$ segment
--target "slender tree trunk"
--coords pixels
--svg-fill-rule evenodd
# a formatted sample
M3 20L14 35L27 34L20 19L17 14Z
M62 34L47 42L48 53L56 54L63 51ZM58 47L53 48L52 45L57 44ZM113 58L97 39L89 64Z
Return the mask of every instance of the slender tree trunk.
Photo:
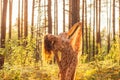
M112 15L112 20L113 26L112 24L113 28L113 39L115 42L115 0L113 0L113 4Z
M0 0L0 28L1 26L1 21L2 17L1 19L2 13L2 0ZM1 30L0 29L0 31L1 31Z
M11 35L12 33L11 34L12 27L11 29L12 25L12 4L13 0L9 0L9 39L11 39Z
M54 0L54 34L55 36L55 32L56 24L56 0Z
M24 6L24 39L27 39L28 33L28 0L23 0L24 2L23 1L24 5L23 8ZM28 55L28 51L26 51L25 56L25 58L23 64L27 63L26 62L27 57ZM24 46L25 48L27 44L27 40L25 40L24 42Z
M101 49L101 37L100 33L101 27L101 0L99 0L99 42L98 40L99 44L99 45Z
M120 47L120 0L119 1L119 49Z
M88 49L89 51L88 46L88 34L87 21L87 0L85 0L85 24L86 30L85 28L86 32L86 51L87 55L89 53Z
M108 35L107 33L108 43L107 50L108 54L110 50L110 27L111 21L110 23L111 17L111 2L110 0L110 5L108 5L108 0L106 0L107 2L106 1L107 5L107 31ZM110 10L108 10L108 7L110 7ZM108 15L108 13L109 13L109 14Z
M55 2L54 9L55 7L55 14L54 12L55 16L54 19L55 17L54 21L55 19L54 30L55 35L58 35L58 0L53 1Z
M36 36L39 37L41 36L39 36L40 32L40 28L41 24L40 25L41 21L41 7L39 6L43 6L41 4L41 0L38 0L38 6L37 4L38 8L38 12L37 10L38 14L37 21L37 32ZM36 39L38 39L37 37Z
M51 33L52 35L52 21L51 8L51 2L52 4L51 0L48 0L48 33Z
M5 48L5 43L6 31L6 21L7 9L7 4L8 0L3 0L3 11L2 15L1 28L1 48Z
M63 0L63 32L65 32L65 0Z
M98 7L98 0L96 2L96 54L98 54L98 50L99 40L99 29L98 26L99 28L98 18L99 20L98 15L98 10L99 12Z
M69 0L69 30L72 26L72 0Z
M31 38L33 38L34 34L33 35L34 27L34 10L35 0L33 0L32 5L32 15L31 28Z
M18 40L20 40L20 0L18 0Z
M84 8L85 4L84 6L84 0L82 0L82 54L84 54Z
M95 55L95 16L93 16L93 58ZM94 6L93 15L95 15L95 7L96 3L95 5L96 0L94 0Z
M28 0L24 0L24 38L27 38L28 34Z
M110 17L109 22L109 27L110 25L109 30L109 40L110 40L111 40L111 36L110 38L111 32L110 31L112 30L110 30L112 26L111 24L113 23L111 23L112 19L111 21L112 17L111 14L112 16L111 9L112 5L111 7L112 3L111 5L111 0L110 1L110 9L109 12L110 10L110 14L109 19ZM109 41L109 50L110 50L110 46L111 42Z
M47 28L46 21L47 23L46 14L46 0L44 0L44 12L45 24L45 34L46 32L46 26Z
M21 35L21 38L23 38L23 0L22 1L21 7L22 5L21 12L21 33L20 31Z
M40 50L40 47L41 43L39 39L40 35L41 31L40 33L40 29L41 17L40 19L41 11L41 7L40 9L41 4L41 0L38 0L38 15L37 28L36 40L36 44L35 57L35 63L39 63L38 62L40 59L40 55L42 54L39 54Z
M100 15L101 11L100 13L101 9L101 0L98 1L98 0L96 2L96 42L97 46L96 44L97 49L96 53L98 54L98 48L102 47L101 46L101 42L100 31L100 17L101 13ZM99 2L99 3L98 4L98 2Z
M0 54L0 70L3 69L4 61L4 55Z
M1 26L2 14L2 0L0 0L0 33L1 31ZM0 48L1 46L1 32L0 34Z
M58 35L58 0L54 0L54 34L57 35ZM56 62L55 55L54 57L54 64Z
M90 18L89 19L90 23L89 26L90 24L89 29L89 43L88 44L90 57L91 59L91 49L92 51L91 46L91 28L92 24L91 26L92 21L91 23L92 19L92 16L91 18L92 14L92 6L90 6Z

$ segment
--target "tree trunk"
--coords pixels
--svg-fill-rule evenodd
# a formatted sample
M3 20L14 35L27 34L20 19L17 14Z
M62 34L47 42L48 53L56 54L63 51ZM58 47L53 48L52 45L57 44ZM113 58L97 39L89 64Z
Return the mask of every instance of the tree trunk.
M63 0L63 32L65 32L65 0Z
M20 40L20 0L18 0L18 40Z
M98 0L96 2L96 55L98 53L98 49L99 41L99 29L98 26L99 28L98 18L99 20L98 14L99 10L98 9Z
M72 0L72 25L76 24L75 23L80 21L79 10L80 5L80 1L78 0Z
M51 8L51 0L48 0L48 33L51 33L52 35L52 21Z
M98 0L96 2L96 47L97 51L96 49L96 54L98 54L98 50L101 46L101 42L100 31L100 19L101 13L100 15L101 11L101 0L98 1Z
M54 10L55 8L54 17L54 34L57 35L58 35L58 0L54 0L55 4L54 2Z
M12 4L13 0L9 0L9 39L11 39L11 35L12 33L11 34L12 27L11 29L12 25Z
M93 16L93 58L95 54L95 16ZM96 6L95 1L97 0L94 0L94 6L93 15L95 15L95 4Z
M91 26L92 21L91 23L92 19L92 6L90 4L90 15L89 22L90 20L89 29L89 37L88 44L90 57L91 60L91 51L92 49L91 46L92 48L91 43L91 31L92 33L91 29L92 25ZM92 2L92 1L91 0L91 2Z
M5 43L6 31L6 22L7 10L7 4L8 0L3 0L3 11L2 15L1 28L1 48L5 48Z
M46 16L46 0L44 0L44 14L45 26L45 33L46 35L46 30L47 24L46 26L47 21Z
M113 4L112 15L112 20L113 26L112 24L113 28L113 41L115 41L115 0L113 0Z
M86 32L85 35L86 33L86 53L88 54L89 53L88 49L89 51L88 46L88 34L87 21L87 0L85 0L85 26L86 30L85 28Z
M1 30L1 26L2 14L2 0L0 0L0 32ZM1 32L0 34L0 48L1 46Z
M107 36L108 40L107 50L108 54L110 50L110 30L111 24L110 26L111 22L110 23L111 19L111 2L110 0L110 5L108 5L108 0L106 0L107 2L106 1L107 5L107 34L108 32ZM108 7L110 7L110 10L108 10ZM109 13L109 14L108 15L108 13Z
M21 12L21 33L20 31L21 35L20 33L22 39L23 37L23 0L22 1L21 7L22 5Z
M119 49L120 47L120 0L119 1Z
M84 4L84 0L82 0L82 54L84 54L84 9L85 5Z
M34 10L35 0L33 0L32 5L32 14L31 27L31 38L33 38L34 34L33 35L34 27Z
M28 0L24 0L24 38L27 38L28 34Z
M0 55L0 69L2 69L4 64L4 57L1 53Z
M69 0L69 30L72 26L72 0Z
M98 38L99 42L98 40L100 47L101 49L101 37L100 33L101 27L101 0L99 0L99 40Z
M40 46L41 44L40 39L39 39L41 34L40 29L41 17L40 19L41 13L41 6L40 8L41 4L41 0L38 0L38 15L37 20L38 18L37 23L37 27L36 40L36 44L35 57L35 63L36 63L40 62L38 61L42 59L40 58L41 54L39 54L40 50Z

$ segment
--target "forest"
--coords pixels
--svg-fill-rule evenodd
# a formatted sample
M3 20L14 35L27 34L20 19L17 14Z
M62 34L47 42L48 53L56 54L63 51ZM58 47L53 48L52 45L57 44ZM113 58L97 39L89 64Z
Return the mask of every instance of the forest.
M0 0L0 80L120 80L120 0Z

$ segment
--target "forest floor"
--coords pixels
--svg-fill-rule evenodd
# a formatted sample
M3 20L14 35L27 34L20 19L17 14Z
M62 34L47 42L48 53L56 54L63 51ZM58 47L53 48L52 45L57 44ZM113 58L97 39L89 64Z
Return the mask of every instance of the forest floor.
M5 66L1 71L0 69L0 80L59 80L58 72L59 74L59 72L57 64L47 64L43 66L44 65L40 66L39 65L39 64L35 66L23 66L25 67L17 66L8 66L6 63ZM111 61L106 62L102 61L100 61L98 62L82 63L78 64L76 71L76 75L75 80L120 80L120 66L116 64L112 64Z

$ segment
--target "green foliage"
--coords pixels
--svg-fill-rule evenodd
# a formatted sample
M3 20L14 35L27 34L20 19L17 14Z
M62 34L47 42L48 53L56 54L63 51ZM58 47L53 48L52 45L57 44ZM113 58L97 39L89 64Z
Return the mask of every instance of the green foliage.
M47 64L42 65L38 62L36 65L35 60L35 56L36 44L36 40L34 39L32 40L28 38L29 39L15 40L10 40L6 43L6 47L5 49L1 49L0 47L0 53L5 55L5 62L4 67L1 71L0 69L0 80L4 79L5 80L58 80L58 74L59 72L57 64L50 64L52 65L45 63ZM88 54L87 54L80 56L78 65L76 71L76 75L75 80L119 80L120 78L120 56L119 52L120 52L119 46L120 46L118 42L116 42L111 45L111 49L109 53L106 53L106 47L99 48L98 52L99 53L90 59L92 61L86 61L90 55ZM27 41L27 45L24 45L26 41Z
M96 54L93 60L93 61L87 63L85 62L85 58L88 58L85 56L90 56L88 55L82 56L81 60L80 58L82 64L79 64L77 70L76 80L119 80L120 78L120 53L119 55L120 51L120 48L118 42L114 42L111 47L111 49L109 53L107 53L105 52L105 48L102 48L97 51L99 51L97 55ZM84 60L84 64L83 62Z
M35 44L35 40L33 39L34 40L27 39L23 39L21 40L10 40L7 42L6 43L6 48L5 49L1 49L1 51L0 49L1 53L5 55L5 59L8 64L13 65L27 65L32 64L33 61L34 63L34 57L35 59L34 55L35 55L34 51L36 47ZM23 45L25 44L26 41L27 43L27 45Z
M120 64L120 45L118 41L117 43L118 39L114 44L113 43L111 49L109 53L105 58L105 59L110 60L114 63L116 63Z

